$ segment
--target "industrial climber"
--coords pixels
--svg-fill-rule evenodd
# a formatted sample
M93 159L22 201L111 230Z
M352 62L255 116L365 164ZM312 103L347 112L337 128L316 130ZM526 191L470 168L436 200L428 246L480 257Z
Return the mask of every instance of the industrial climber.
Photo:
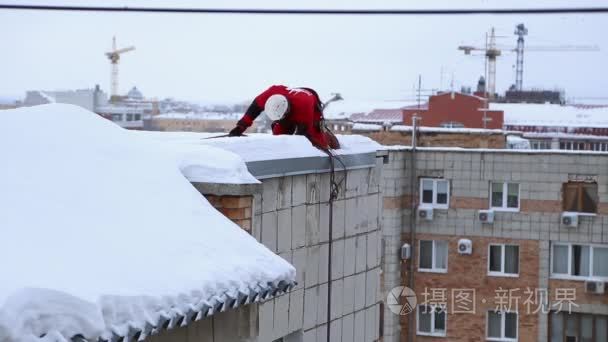
M330 149L339 149L338 139L325 127L322 110L323 105L320 100L318 94L311 88L291 88L281 85L273 85L255 98L244 115L230 132L229 136L240 136L249 127L262 111L272 120L271 128L274 135L289 134L304 135L315 147L325 150Z

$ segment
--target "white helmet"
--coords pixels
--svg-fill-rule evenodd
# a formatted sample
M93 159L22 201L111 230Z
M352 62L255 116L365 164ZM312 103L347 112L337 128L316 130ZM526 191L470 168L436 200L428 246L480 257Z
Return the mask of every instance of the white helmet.
M287 113L289 105L287 98L285 96L278 94L270 96L267 100L265 104L264 111L269 118L273 121L279 120Z

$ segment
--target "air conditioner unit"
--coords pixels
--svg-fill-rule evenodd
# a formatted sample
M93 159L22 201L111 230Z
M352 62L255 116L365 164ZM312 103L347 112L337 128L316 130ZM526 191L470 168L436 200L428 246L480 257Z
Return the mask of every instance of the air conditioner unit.
M418 208L418 217L423 220L427 220L429 221L433 219L433 209L431 208Z
M494 222L494 211L492 210L480 210L478 213L478 218L480 222L490 224Z
M472 254L472 241L468 239L460 239L458 242L458 253L460 254L464 254L468 255Z
M561 224L567 227L577 227L578 225L578 214L573 212L563 212L561 216Z
M411 247L409 244L405 243L406 244L403 244L400 250L401 258L403 260L407 260L411 258Z
M605 283L601 281L586 281L585 284L585 289L587 293L600 294L604 294L605 292Z

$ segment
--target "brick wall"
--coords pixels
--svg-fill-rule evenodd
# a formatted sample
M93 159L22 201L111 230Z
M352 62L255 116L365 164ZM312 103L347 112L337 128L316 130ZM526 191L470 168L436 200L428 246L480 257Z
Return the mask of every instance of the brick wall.
M416 221L418 237L448 238L450 242L450 259L447 274L416 273L416 287L434 284L466 284L465 275L474 274L472 285L480 291L494 291L500 286L508 287L530 285L551 290L559 286L576 288L580 305L579 312L608 313L607 296L584 294L584 281L567 281L552 279L550 273L550 249L553 242L576 242L608 245L608 216L604 213L608 199L608 155L572 154L550 152L536 153L518 153L510 152L426 150L422 149L416 153L416 179L412 192L410 188L410 151L391 151L383 176L383 232L385 252L383 266L385 274L383 288L387 292L398 278L401 284L407 284L407 270L398 259L398 250L402 243L409 240L411 199L418 200L419 177L442 177L450 181L450 208L446 210L435 210L433 221ZM455 241L464 237L473 240L474 248L487 245L489 241L513 241L523 247L520 256L520 274L516 283L487 277L484 273L487 269L487 252L484 247L482 255L474 255L466 263L460 262L464 257L453 255ZM562 184L572 178L586 176L597 177L599 203L597 216L580 216L577 228L566 228L560 224L562 205ZM495 212L495 223L483 224L477 220L477 211L489 207L489 186L492 181L517 182L520 188L520 210L516 212ZM485 341L485 317L470 318L448 317L448 341ZM546 341L548 334L548 316L540 314L519 317L519 341ZM385 310L385 337L397 334L403 337L407 331L406 319L401 319L401 331L393 323ZM443 338L418 337L419 340L447 340ZM401 235L399 242L394 239L398 231ZM476 274L469 267L479 270Z
M442 240L448 242L448 260L447 273L432 273L415 271L415 290L421 303L424 298L422 294L426 291L432 293L433 289L446 289L448 314L447 319L447 336L442 339L457 342L484 341L486 334L486 315L488 310L495 310L500 304L500 300L496 298L502 294L496 289L520 289L513 293L513 298L521 297L518 301L513 303L513 310L519 310L519 341L535 341L537 334L537 323L538 315L534 313L526 314L526 306L524 302L527 298L524 292L528 288L533 290L539 287L539 281L537 271L539 264L538 241L494 238L471 237L473 248L473 255L462 255L457 252L457 244L461 236L428 234L417 234L416 245L421 240ZM511 244L519 246L520 258L520 271L517 277L501 277L488 275L488 247L490 243L499 244ZM476 303L474 313L451 313L453 296L452 291L461 289L475 289ZM442 340L440 338L417 336L415 341L425 341ZM418 260L416 255L413 260L417 271ZM429 294L428 299L432 300L433 296ZM401 340L405 340L405 332ZM535 306L529 305L534 310Z
M555 291L558 289L574 289L576 294L576 303L579 307L572 307L572 311L579 312L591 312L595 313L608 314L608 295L604 294L600 295L596 294L586 293L585 288L585 281L580 281L557 279L549 279L549 288L551 292L551 299L554 304L555 302Z
M215 208L242 228L250 233L252 228L252 217L253 195L234 196L204 195L207 199Z
M460 133L420 132L417 142L418 146L431 147L440 147L451 146L469 148L485 148L502 149L506 147L506 136L501 133ZM360 134L367 136L376 141L384 145L411 145L411 132L380 131L382 132L369 132Z
M403 277L401 272L404 266L400 258L400 248L403 243L402 234L408 221L408 216L412 198L408 187L410 174L409 160L405 160L405 153L390 153L387 161L382 170L382 200L383 204L381 225L382 229L383 257L382 262L383 274L381 286L384 300L390 290L402 284ZM383 342L400 342L401 328L400 316L394 315L385 304L383 314Z
M403 122L410 124L414 115L420 117L420 126L439 127L442 123L453 122L457 122L462 124L468 128L481 128L502 129L504 118L504 111L486 110L486 117L491 120L484 123L484 111L479 109L486 107L485 101L479 97L458 93L445 93L429 97L428 109L419 110L415 108L403 110Z

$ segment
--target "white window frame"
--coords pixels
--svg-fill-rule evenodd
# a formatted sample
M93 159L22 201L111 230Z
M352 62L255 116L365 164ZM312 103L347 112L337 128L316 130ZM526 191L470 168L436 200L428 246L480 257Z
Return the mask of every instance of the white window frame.
M436 305L432 305L418 304L416 308L416 329L417 335L424 336L446 337L447 333L448 317L447 310L444 310L444 316L445 326L443 331L435 332L435 314L434 312L437 307ZM428 312L429 309L433 311L433 313L431 316L431 332L424 332L420 331L420 306L425 306Z
M490 192L489 197L489 208L496 211L519 212L521 205L521 184L516 182L507 182L491 181L489 191ZM513 208L507 207L508 191L508 184L515 184L518 186L517 203L517 208ZM492 188L493 184L502 184L502 207L496 207L492 206L492 199L493 193Z
M584 281L593 280L597 280L608 281L608 277L596 276L593 273L594 248L607 248L608 250L608 245L596 244L579 243L575 243L553 242L551 246L550 274L552 279L577 280ZM589 276L578 276L572 275L572 257L573 245L586 246L590 248ZM554 273L554 257L555 255L554 250L555 246L564 246L568 247L568 258L567 262L568 268L568 274L558 273Z
M429 240L423 239L418 241L418 272L439 273L448 273L448 264L449 256L448 258L449 246L449 242L444 240ZM432 241L432 268L420 268L421 256L421 241ZM437 268L436 266L437 262L436 257L436 241L441 241L446 243L446 258L445 262L446 268Z
M521 248L519 245L506 243L506 244L492 243L488 245L487 262L487 271L489 276L504 277L511 277L515 278L519 277L520 266L521 262ZM505 267L505 258L506 250L505 246L518 246L518 264L517 269L518 273L504 273ZM491 248L493 246L501 246L501 271L499 272L490 270Z
M541 140L531 140L531 145L532 149L541 150L546 150L551 149L551 141L549 140L539 139Z
M450 181L446 179L442 178L430 178L420 178L419 189L419 203L421 208L447 209L449 208L450 198ZM423 203L423 181L433 181L433 186L432 203ZM437 184L439 181L447 183L446 204L441 204L437 203Z
M509 342L517 342L519 334L519 316L518 312L514 311L501 311L497 312L492 310L486 312L486 341ZM501 337L489 337L489 312L499 313L501 318ZM510 338L504 337L505 331L506 313L514 313L516 316L516 338Z

